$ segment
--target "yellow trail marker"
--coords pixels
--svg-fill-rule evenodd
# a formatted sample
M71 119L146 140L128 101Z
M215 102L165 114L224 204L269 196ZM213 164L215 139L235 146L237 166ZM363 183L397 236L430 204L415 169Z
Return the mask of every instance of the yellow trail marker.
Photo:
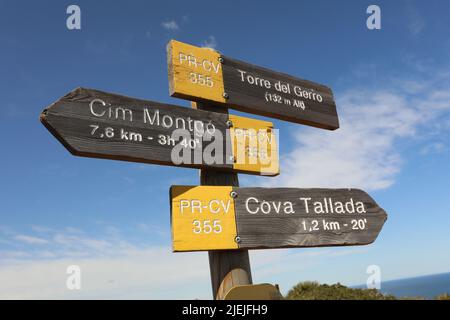
M277 137L273 132L273 124L270 122L232 115L228 116L233 125L230 129L231 140L233 141L232 148L232 153L235 159L233 169L240 171L250 171L259 172L264 175L275 175L279 174L278 142Z
M172 213L171 217L173 246L173 251L189 251L204 250L237 249L238 245L235 240L237 235L236 230L236 220L233 199L231 195L232 190L232 186L214 187L205 192L204 187L181 186L172 186L170 190L171 196L171 209Z
M172 40L167 45L168 56L169 86L171 95L176 92L180 96L186 95L187 96L195 92L204 99L225 103L226 101L223 95L224 91L222 72L222 66L220 60L220 54L212 49L206 48L202 48Z

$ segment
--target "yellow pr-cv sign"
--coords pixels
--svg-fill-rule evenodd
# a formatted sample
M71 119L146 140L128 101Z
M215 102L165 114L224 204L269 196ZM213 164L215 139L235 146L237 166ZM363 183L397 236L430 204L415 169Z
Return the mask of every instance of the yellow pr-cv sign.
M205 193L204 189L188 186L177 186L171 188L171 209L172 237L173 251L219 250L222 249L238 249L238 244L236 238L237 233L234 201L231 195L232 191L232 187L225 186L212 188L211 192Z
M232 143L232 153L234 160L233 165L233 169L239 172L257 172L263 175L278 175L280 170L279 161L279 151L278 146L279 135L274 132L279 130L274 129L271 122L259 120L233 115L229 115L229 120L231 121L230 136Z

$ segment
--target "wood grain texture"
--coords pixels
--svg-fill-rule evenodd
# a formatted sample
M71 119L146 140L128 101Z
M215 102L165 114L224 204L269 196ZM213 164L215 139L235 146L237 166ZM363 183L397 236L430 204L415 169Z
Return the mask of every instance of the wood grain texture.
M225 300L282 300L283 298L280 292L278 287L267 283L262 284L252 285L245 285L237 286L231 289L226 295Z
M252 278L250 264L249 255L247 250L222 250L218 251L208 251L213 298L217 300L223 300L231 288L240 285L247 285L252 284ZM204 169L200 171L200 184L210 186L218 185L219 186L230 186L239 187L238 174L214 170L210 170ZM207 111L214 109L226 115L229 110L225 107L208 105L199 103L194 106L198 109Z
M285 188L232 188L238 195L235 202L236 223L240 240L239 247L249 249L304 247L337 246L364 245L372 243L377 237L387 217L385 211L377 205L375 201L364 191L356 189L307 189ZM324 199L332 199L333 203L346 203L352 198L354 203L361 202L365 209L365 213L337 213L335 207L332 213L329 206L328 213L315 213L313 204L319 202L324 204ZM260 205L264 200L272 207L270 213L265 213L260 210L253 215L248 211L247 206L253 213L258 207L255 201L248 202L246 207L246 201L251 197L258 198ZM365 220L365 229L352 229L354 226L352 220L361 220ZM295 212L287 214L283 210L285 202L292 202ZM339 223L339 229L325 229L326 222ZM314 225L314 220L318 222L319 230L315 231L309 229ZM274 208L273 204L282 203L278 214ZM305 201L299 198L308 198L308 213L305 205ZM268 206L264 204L264 210L267 211ZM303 222L307 226L306 231Z
M277 72L261 67L227 57L223 56L223 75L224 89L228 96L227 103L235 109L242 111L302 124L332 130L339 128L339 123L333 94L330 88L313 82L301 79L282 73ZM248 83L248 81L242 81L242 73L240 71L245 71L245 76L250 75L253 79L260 78L268 81L272 84L269 89L263 86ZM299 92L308 92L319 94L322 98L321 102L299 96L294 93L295 85L303 89ZM289 92L287 93L275 89L275 84L280 81L282 84L289 85ZM266 101L266 94L276 94L282 98L278 102L274 101ZM305 105L304 109L295 105L294 100L303 101Z
M172 212L172 220L176 220L189 235L185 237L183 247L179 247L176 251L190 251L279 248L364 245L372 243L377 238L387 217L385 211L364 191L357 189L309 189L287 188L246 188L232 187L232 191L222 186L231 183L221 179L235 179L224 174L206 178L207 186L171 186L178 196L176 201L185 204L182 211L179 204ZM204 235L202 231L193 233L192 224L193 219L200 221L215 221L222 226L221 231L214 233L208 230ZM228 223L234 218L235 223ZM231 200L232 209L229 209Z
M233 161L230 134L226 124L229 119L228 115L215 112L209 112L122 96L91 89L78 88L57 101L42 112L40 119L45 126L73 155L87 157L109 159L156 164L196 168L208 167L253 174L261 174L251 167L247 170L242 167L235 169ZM200 154L212 142L202 137L202 144L198 144L185 163L177 164L172 161L173 144L162 144L158 142L160 135L170 138L175 128L185 128L194 127L195 121L205 124L211 124L226 138L222 143L222 160L210 163L206 162ZM106 128L112 128L115 135L109 139L106 135ZM189 139L199 138L193 130L187 130ZM90 104L95 100L92 113ZM98 129L93 133L94 127L98 125ZM180 138L175 144L182 140Z

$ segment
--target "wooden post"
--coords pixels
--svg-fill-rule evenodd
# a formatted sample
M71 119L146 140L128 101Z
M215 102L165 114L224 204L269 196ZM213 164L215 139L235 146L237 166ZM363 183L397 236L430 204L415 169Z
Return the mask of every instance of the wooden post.
M233 287L237 285L245 285L252 284L252 280L248 250L218 250L216 251L209 251L209 259L213 298L217 300L223 300L227 292ZM200 169L200 184L203 185L239 186L238 175L239 174L207 169ZM203 110L224 113L228 113L228 108L221 106L210 106L203 104L197 103L195 108Z

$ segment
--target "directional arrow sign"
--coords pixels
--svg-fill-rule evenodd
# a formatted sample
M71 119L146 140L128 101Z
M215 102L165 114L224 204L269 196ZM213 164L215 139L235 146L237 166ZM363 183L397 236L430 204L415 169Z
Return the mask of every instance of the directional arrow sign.
M213 168L253 174L270 175L277 175L279 170L277 142L272 123L243 117L204 111L137 99L90 89L78 88L57 101L42 112L40 119L45 126L72 154L79 156L198 168Z
M173 251L193 251L231 249L259 249L297 247L343 246L370 244L376 239L387 217L385 211L364 191L357 189L308 189L286 188L244 188L221 186L172 186L170 192Z
M339 125L335 102L331 89L326 86L260 67L224 56L218 52L207 48L200 48L173 40L168 43L168 63L170 94L176 97L197 101L210 101L220 104L225 104L229 107L246 112L331 130L337 129Z

